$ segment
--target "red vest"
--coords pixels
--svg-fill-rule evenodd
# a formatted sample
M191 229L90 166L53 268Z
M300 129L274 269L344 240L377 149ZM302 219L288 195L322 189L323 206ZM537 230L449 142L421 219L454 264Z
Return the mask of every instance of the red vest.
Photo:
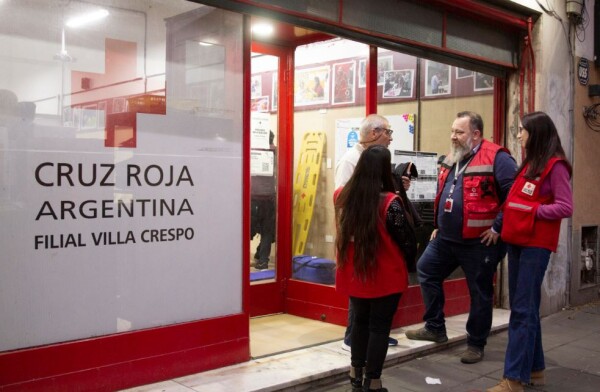
M377 267L372 277L363 280L355 276L353 264L354 252L354 243L350 242L346 256L346 262L342 268L338 268L336 272L336 291L346 295L361 298L377 298L405 291L408 286L408 276L405 261L400 249L390 236L386 228L386 216L390 203L398 196L393 193L387 193L380 203L379 208L379 219L378 223L379 245L376 253ZM334 201L339 193L339 188L334 195Z
M463 226L462 235L463 239L478 238L480 234L492 226L500 209L500 203L494 176L494 163L496 155L500 151L510 152L508 150L494 143L482 140L480 148L471 160L462 175L463 203ZM437 227L437 214L442 191L451 168L442 165L439 173L437 193L434 206L434 213L435 227Z
M557 248L560 229L561 219L553 220L546 220L536 219L537 208L542 204L552 203L553 195L541 196L540 191L542 184L556 162L562 159L554 157L550 159L540 177L533 179L524 178L527 166L519 172L505 202L504 209L504 222L501 234L503 241L512 244L521 246L545 248L555 253Z

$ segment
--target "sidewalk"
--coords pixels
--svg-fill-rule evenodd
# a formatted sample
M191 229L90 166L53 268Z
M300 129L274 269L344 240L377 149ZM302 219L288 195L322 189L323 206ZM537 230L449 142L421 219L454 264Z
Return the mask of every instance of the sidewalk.
M526 391L571 392L591 392L600 390L600 301L572 309L565 310L542 319L542 330L546 364L546 386L525 388ZM411 392L426 391L468 392L483 391L495 385L502 376L507 338L507 330L491 336L486 347L484 361L473 365L461 365L459 357L465 345L447 348L427 356L420 356L407 362L384 369L383 376L383 384L390 392L403 391ZM348 381L344 380L324 387L312 389L318 392L336 392L349 391ZM440 384L428 384L426 377L430 377L429 382L440 382Z
M459 354L464 350L466 314L447 318L449 343L439 344L407 340L401 329L394 330L392 336L399 338L399 345L389 350L383 375L384 386L391 392L400 391L416 392L427 391L469 392L482 391L496 384L502 375L509 311L495 308L492 331L485 353L484 361L477 364L467 365L460 363ZM292 391L345 392L351 390L347 377L349 365L349 353L342 350L341 341L249 361L244 363L128 390L139 392L160 391L164 392L223 391L249 392L254 391ZM543 340L546 357L546 386L526 390L555 392L559 391L594 392L600 390L600 301L587 305L562 311L542 319Z
M163 382L126 390L132 392L191 392L195 391L210 392L234 391L239 392L262 391L299 391L320 389L322 391L344 391L348 389L347 374L349 368L350 356L348 352L341 349L341 340L336 342L266 357L234 365ZM402 328L391 331L393 336L399 339L399 346L390 347L386 361L386 367L393 366L440 350L453 351L455 346L459 345L456 349L462 350L466 339L465 325L467 314L447 318L447 333L450 340L445 344L407 340ZM509 311L495 308L492 328L494 332L505 330L508 324ZM393 374L386 369L384 372L385 386L391 382ZM393 384L397 386L403 377L399 377ZM400 389L390 389L390 391L405 390L403 385ZM418 324L404 329L419 327L423 324ZM411 389L415 390L440 390L438 389ZM409 378L414 379L416 375Z

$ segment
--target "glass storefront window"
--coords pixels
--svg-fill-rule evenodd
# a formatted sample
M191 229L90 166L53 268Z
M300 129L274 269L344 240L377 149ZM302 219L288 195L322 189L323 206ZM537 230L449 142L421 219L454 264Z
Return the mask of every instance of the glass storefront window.
M276 249L277 193L277 172L278 152L277 148L278 120L277 104L278 100L278 88L277 84L279 72L279 58L275 56L257 53L252 53L251 62L251 102L250 106L251 128L250 132L251 136L250 195L251 199L250 212L250 236L251 240L250 249L250 282L255 283L275 279L277 269Z
M326 284L333 284L335 259L335 228L333 202L335 164L347 149L358 141L358 128L365 115L365 66L369 51L368 45L342 39L335 39L297 47L295 59L294 130L294 168L293 232L292 278Z
M240 90L243 79L243 16L186 1L131 0L126 2L102 0L88 1L32 0L0 2L0 155L0 248L3 256L0 268L0 312L6 322L0 332L0 351L142 329L242 312L242 180L243 100Z
M300 46L296 52L295 107L295 151L293 248L292 275L296 279L326 283L328 261L334 259L335 230L332 197L334 189L334 177L335 163L347 148L357 141L356 131L365 114L366 67L368 59L368 46L341 39ZM433 225L433 205L437 183L437 158L447 153L450 144L449 131L452 122L459 111L472 110L481 114L489 129L493 123L493 77L457 67L385 49L378 48L377 65L377 113L386 117L394 130L393 140L389 147L392 151L393 163L398 164L410 161L416 164L417 172L407 193L423 220L423 224L417 231L419 255L426 248ZM415 271L411 271L410 284L418 284ZM302 145L317 147L320 155ZM452 277L462 277L462 271L458 270ZM314 274L323 274L324 278L315 278ZM349 85L347 74L351 76Z

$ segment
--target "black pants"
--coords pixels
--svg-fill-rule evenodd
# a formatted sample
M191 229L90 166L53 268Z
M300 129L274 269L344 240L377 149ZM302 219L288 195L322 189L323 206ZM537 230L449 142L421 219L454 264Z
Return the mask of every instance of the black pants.
M388 340L393 319L395 313L402 293L398 293L387 296L375 298L365 298L349 297L354 310L354 316L351 334L351 363L352 367L366 367L365 376L370 379L380 379L383 366L388 348Z
M274 197L269 197L265 198L251 198L251 239L257 234L261 234L260 242L257 248L255 256L262 263L268 263L271 250L271 246L275 239L275 224L276 220L275 199Z

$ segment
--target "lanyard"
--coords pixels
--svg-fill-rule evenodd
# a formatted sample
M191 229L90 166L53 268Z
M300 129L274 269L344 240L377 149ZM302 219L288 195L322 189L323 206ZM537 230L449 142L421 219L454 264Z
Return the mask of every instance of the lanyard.
M447 199L452 199L452 196L458 179L460 175L464 172L468 165L470 163L474 156L473 155L459 171L459 162L456 163L455 168L455 176L452 183Z

